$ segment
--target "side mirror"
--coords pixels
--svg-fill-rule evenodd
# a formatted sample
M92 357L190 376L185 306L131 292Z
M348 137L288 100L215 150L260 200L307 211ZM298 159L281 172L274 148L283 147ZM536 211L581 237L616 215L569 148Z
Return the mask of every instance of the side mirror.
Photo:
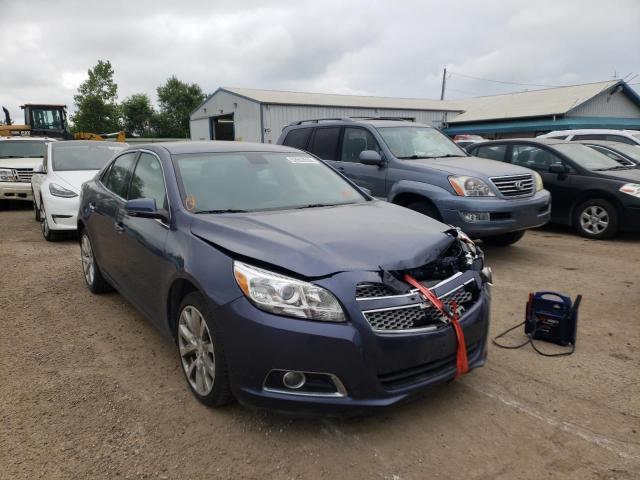
M165 219L165 215L157 210L155 199L149 198L141 198L137 199L128 200L125 205L125 210L127 214L133 217L156 219Z
M370 189L363 187L357 187L365 193L370 196L372 196L372 193Z
M371 150L365 150L360 153L359 158L359 162L368 165L374 165L379 166L383 164L382 158L378 152Z
M568 170L567 169L565 165L561 164L554 164L549 167L549 173L560 174L558 175L566 174Z

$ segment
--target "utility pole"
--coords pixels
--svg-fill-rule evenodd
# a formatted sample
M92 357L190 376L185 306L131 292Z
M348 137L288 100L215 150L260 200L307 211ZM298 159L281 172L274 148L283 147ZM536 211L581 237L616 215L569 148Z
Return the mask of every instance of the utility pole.
M447 70L445 66L442 79L441 96L440 100L443 100L444 98L445 92L446 80Z

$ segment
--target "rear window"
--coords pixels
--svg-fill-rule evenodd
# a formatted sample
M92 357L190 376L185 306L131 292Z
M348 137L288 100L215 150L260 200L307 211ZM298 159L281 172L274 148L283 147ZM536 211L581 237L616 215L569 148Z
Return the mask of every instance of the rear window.
M287 135L283 142L284 145L303 150L306 150L309 137L312 130L311 128L301 128L299 129L295 129L290 131Z
M337 156L337 148L340 131L340 127L335 127L331 128L318 128L315 132L310 150L314 154L320 158L326 160L335 160Z
M492 145L482 146L474 150L473 151L473 155L483 158L500 161L504 161L507 147L507 144L501 145Z

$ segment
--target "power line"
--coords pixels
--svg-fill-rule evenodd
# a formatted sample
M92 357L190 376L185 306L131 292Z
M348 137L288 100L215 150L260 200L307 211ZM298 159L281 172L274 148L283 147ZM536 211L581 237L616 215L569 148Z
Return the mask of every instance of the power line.
M449 74L476 80L497 83L502 84L524 86L533 86L540 87L557 88L562 86L556 85L533 84L525 83L515 82L490 79L472 76L454 72L449 72Z

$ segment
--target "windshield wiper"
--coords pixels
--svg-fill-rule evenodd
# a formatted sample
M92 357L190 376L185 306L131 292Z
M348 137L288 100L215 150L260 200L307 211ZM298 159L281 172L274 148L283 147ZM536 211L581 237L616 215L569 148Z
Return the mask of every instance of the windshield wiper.
M218 209L214 210L201 210L193 213L198 214L212 214L231 213L247 213L248 211L249 210L233 209Z
M618 170L625 169L623 170L631 169L635 169L635 167L634 166L630 166L620 165L618 166L605 168L595 169L592 171L605 171Z
M295 208L300 209L315 208L324 207L335 206L340 205L344 205L342 204L331 204L318 203L314 204L310 204L298 207Z
M464 155L450 154L443 154L445 155L425 156L413 155L409 156L405 156L397 157L399 159L434 159L439 158L460 157L464 157Z

